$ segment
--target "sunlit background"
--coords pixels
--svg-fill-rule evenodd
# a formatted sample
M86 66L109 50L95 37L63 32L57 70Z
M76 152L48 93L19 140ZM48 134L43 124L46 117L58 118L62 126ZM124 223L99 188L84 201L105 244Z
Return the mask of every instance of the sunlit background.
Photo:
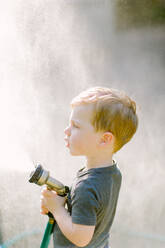
M164 197L165 181L164 156L165 142L165 99L165 0L133 0L56 0L0 1L0 126L0 183L0 247L29 248L39 248L48 217L40 216L40 192L41 188L28 182L29 175L36 162L41 162L45 168L51 171L51 175L67 185L71 185L76 172L84 164L84 158L78 157L71 157L64 144L64 135L63 131L68 122L71 99L83 90L92 86L102 86L116 88L124 91L138 103L139 127L133 139L120 151L114 157L117 161L123 175L122 185L115 219L111 231L111 248L165 248L165 201Z

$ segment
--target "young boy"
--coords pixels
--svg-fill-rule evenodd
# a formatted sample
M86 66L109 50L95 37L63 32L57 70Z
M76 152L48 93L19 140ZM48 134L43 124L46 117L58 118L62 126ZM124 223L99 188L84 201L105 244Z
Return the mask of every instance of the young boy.
M65 199L57 195L56 192L43 189L41 197L41 214L47 214L49 210L53 215L57 223L54 229L54 247L59 248L85 247L92 248L109 248L109 231L113 221L116 210L117 203L121 182L121 174L113 158L113 154L115 153L130 140L136 131L138 124L138 119L136 113L136 104L125 94L113 89L98 87L87 89L71 101L72 111L70 117L69 125L65 130L65 137L66 145L73 156L86 156L86 163L85 167L78 171L76 179L72 186L71 191L72 213L70 215L65 207Z

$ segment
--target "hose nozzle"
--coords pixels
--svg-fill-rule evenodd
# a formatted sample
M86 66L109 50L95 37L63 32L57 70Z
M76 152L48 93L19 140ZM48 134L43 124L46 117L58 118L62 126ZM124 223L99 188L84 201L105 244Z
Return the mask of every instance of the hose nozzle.
M69 192L69 188L68 187L63 185L62 183L57 180L53 178L49 175L49 171L43 169L43 167L39 164L38 163L35 167L35 170L31 172L29 180L30 183L34 183L40 186L44 185L45 184L47 185L49 189L55 190L58 194L59 195L64 196Z

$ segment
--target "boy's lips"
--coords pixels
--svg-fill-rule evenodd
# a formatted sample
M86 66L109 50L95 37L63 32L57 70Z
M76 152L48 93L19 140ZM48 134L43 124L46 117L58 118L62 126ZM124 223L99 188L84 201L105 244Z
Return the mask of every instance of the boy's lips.
M64 138L65 142L65 146L68 147L69 147L69 140L66 138Z

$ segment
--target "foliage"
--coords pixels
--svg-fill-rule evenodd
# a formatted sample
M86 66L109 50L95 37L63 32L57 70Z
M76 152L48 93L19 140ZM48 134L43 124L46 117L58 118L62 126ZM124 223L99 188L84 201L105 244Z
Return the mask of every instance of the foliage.
M157 25L163 25L165 22L165 1L163 0L145 0L141 1L137 0L116 0L115 3L115 12L116 26L121 29L125 28L134 27L150 26Z

